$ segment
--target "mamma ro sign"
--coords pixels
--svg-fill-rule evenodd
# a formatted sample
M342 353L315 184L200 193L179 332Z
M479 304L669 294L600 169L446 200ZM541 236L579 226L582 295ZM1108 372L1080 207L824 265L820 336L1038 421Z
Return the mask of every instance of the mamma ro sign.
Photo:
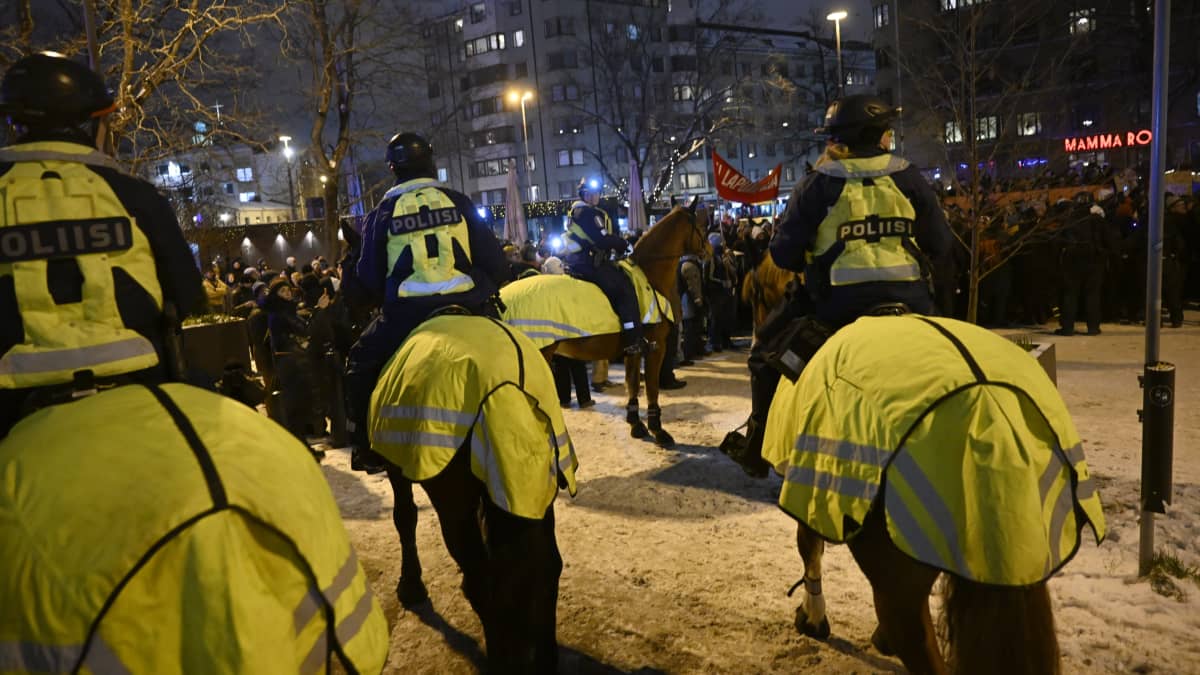
M1150 130L1144 129L1143 130L1122 132L1064 139L1064 149L1068 152L1078 152L1137 146L1145 146L1151 144L1152 134Z

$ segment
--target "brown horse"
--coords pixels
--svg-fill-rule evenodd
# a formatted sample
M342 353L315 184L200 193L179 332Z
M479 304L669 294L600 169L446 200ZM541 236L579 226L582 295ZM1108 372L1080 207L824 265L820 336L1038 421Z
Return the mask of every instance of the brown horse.
M563 340L542 349L548 360L554 354L587 361L623 358L625 364L627 400L626 418L631 427L631 437L643 438L652 433L656 443L664 447L672 447L675 439L661 426L661 409L659 405L659 376L667 349L674 347L667 343L670 326L666 321L645 326L645 337L657 346L645 356L648 426L640 418L638 395L643 357L622 355L618 332ZM645 274L652 287L668 299L674 307L678 307L677 271L679 259L685 254L708 255L712 251L696 212L696 201L687 207L678 206L643 235L634 246L630 258ZM676 308L676 321L680 317Z
M778 267L768 251L758 266L745 276L741 290L741 300L752 308L753 324L756 332L765 320L770 311L779 306L784 300L788 284L794 280L798 281L802 275Z

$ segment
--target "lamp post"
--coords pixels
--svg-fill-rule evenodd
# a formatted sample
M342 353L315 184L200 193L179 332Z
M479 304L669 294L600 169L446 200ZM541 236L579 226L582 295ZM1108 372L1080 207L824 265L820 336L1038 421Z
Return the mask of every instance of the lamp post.
M516 90L510 90L508 94L508 101L513 104L519 103L521 111L523 139L523 151L522 164L527 175L529 168L528 164L529 156L529 149L527 125L526 103L533 98L534 94L531 90L518 91Z
M278 139L285 144L284 153L286 160L289 194L290 216L293 221L297 220L296 204L291 164L294 152L290 147L291 136L281 135Z
M828 14L826 19L835 22L836 49L838 72L838 94L839 98L844 97L844 87L845 81L843 69L840 30L840 22L848 16L847 12L839 10Z

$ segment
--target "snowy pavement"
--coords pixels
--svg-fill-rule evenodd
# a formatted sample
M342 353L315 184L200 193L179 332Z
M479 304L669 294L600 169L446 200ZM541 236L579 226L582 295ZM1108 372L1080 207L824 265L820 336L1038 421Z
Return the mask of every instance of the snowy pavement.
M562 671L582 673L843 673L904 672L898 661L878 655L868 644L874 621L870 589L844 545L826 550L824 586L834 636L824 643L799 636L791 626L798 599L784 594L801 573L792 520L775 506L780 479L751 480L715 449L724 434L745 419L750 404L744 353L725 351L678 371L688 387L663 393L664 422L679 444L670 451L628 437L622 387L598 396L594 409L564 411L581 463L577 498L562 497L556 504L557 536L564 560L558 615ZM1084 440L1088 460L1099 483L1111 535L1100 547L1086 538L1077 557L1050 582L1065 673L1200 673L1200 586L1181 581L1189 596L1185 601L1164 597L1136 578L1138 536L1137 511L1141 432L1136 413L1142 402L1137 384L1144 348L1142 327L1105 325L1101 336L1056 337L1047 328L1034 330L1035 338L1056 343L1059 386ZM400 562L386 478L349 472L347 454L334 450L323 463L358 553L386 610L392 632L389 673L479 673L483 645L480 627L458 588L460 578L440 539L436 517L420 489L418 538L432 605L415 612L401 609L393 593ZM1157 545L1190 566L1200 566L1200 313L1190 312L1184 329L1163 328L1162 358L1177 365L1174 503L1168 516L1158 518Z

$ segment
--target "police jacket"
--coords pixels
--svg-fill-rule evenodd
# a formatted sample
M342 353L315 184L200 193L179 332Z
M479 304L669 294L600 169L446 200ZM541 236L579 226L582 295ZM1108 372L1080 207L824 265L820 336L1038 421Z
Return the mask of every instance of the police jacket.
M925 285L920 270L914 272L913 265L924 265L924 257L934 269L951 253L952 237L935 193L913 165L882 150L874 154L837 161L828 159L796 186L769 250L778 266L796 272L807 271L807 285L818 303L826 299L831 286L861 283L900 285ZM847 205L843 193L849 181L866 196ZM890 210L894 213L859 213L863 211Z
M577 201L571 207L571 223L564 238L564 261L568 267L589 267L592 263L591 257L593 251L624 250L629 244L623 239L616 235L610 218L606 212L583 201Z
M358 288L386 310L414 302L477 305L494 295L509 276L508 264L500 244L491 230L479 216L474 205L468 197L431 178L419 178L398 184L389 190L382 201L368 216L363 227L363 249L355 270L357 278L347 290Z
M162 362L164 328L162 320L163 302L173 302L181 315L203 311L205 300L201 277L169 203L147 182L124 173L111 158L77 142L51 138L0 148L0 388L30 388L70 382L75 371L90 370L99 378L151 369Z

